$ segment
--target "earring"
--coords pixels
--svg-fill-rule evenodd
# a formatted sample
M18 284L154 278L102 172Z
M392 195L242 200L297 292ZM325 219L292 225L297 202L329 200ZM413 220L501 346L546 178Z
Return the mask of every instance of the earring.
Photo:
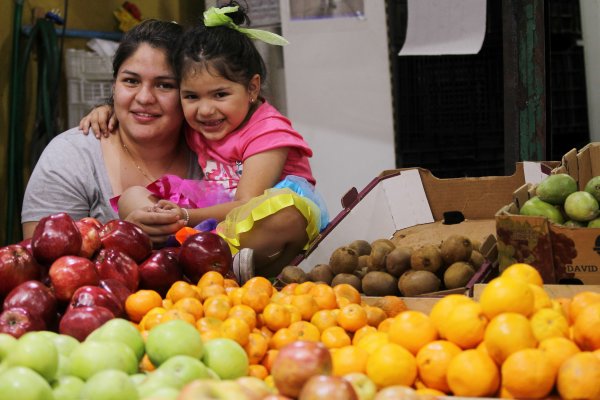
M254 98L250 98L250 103L253 104L255 100Z

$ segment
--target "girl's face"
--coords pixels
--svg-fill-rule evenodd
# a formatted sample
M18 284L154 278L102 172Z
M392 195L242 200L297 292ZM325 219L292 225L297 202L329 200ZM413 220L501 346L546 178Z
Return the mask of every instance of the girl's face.
M178 85L174 71L167 61L165 52L142 43L137 50L120 66L114 85L114 109L119 122L119 126L132 140L141 141L151 139L164 139L178 138L183 120L183 116L180 103Z
M260 87L260 78L258 74L254 76L247 87L239 83L231 81L217 74L211 67L198 69L187 74L181 79L180 90L181 102L186 121L193 129L201 133L207 140L218 141L240 127L246 120L249 114L252 100L256 101Z

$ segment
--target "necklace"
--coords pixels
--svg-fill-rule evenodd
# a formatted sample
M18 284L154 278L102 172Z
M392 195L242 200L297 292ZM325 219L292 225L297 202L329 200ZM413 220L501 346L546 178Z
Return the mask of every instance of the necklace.
M134 157L122 139L121 134L119 134L119 139L122 147L125 152L131 160L131 161L136 168L148 181L153 182L156 180L153 176L151 176L144 171L136 161ZM175 161L177 157L177 152L171 160L167 168L165 169L165 173L169 172Z

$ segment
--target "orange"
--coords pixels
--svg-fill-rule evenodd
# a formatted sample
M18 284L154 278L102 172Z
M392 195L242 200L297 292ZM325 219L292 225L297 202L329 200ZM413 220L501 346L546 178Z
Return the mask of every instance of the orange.
M390 342L387 334L383 332L374 332L372 333L367 333L359 340L354 345L367 351L368 354L372 354L384 345Z
M557 297L559 298L554 298L551 300L553 304L552 308L562 312L569 321L571 324L570 313L570 304L572 300L571 298Z
M250 364L248 368L248 376L256 377L262 380L265 380L269 375L269 373L267 369L264 365L258 364Z
M317 327L309 322L303 320L294 322L290 325L288 329L293 332L298 340L311 341L320 341L321 334Z
M266 291L260 288L252 287L246 289L242 295L241 299L241 303L247 305L251 308L258 313L261 313L270 301L270 294Z
M415 357L407 350L398 344L392 343L387 343L380 347L367 357L366 372L367 376L380 388L396 385L412 386L417 376L417 367Z
M448 313L444 327L446 339L454 343L463 349L468 349L475 348L483 339L488 322L487 318L483 313L482 307L479 303L472 301L466 302L458 302Z
M352 344L357 344L361 339L361 338L370 333L377 332L377 330L374 326L366 325L356 331L352 336Z
M231 308L231 304L229 298L225 295L219 295L210 297L204 301L203 307L204 311L204 315L207 317L214 317L219 319L223 321L228 317L229 312Z
M162 303L162 307L166 309L169 309L173 307L173 302L169 299L163 298Z
M547 292L543 288L543 287L532 284L528 284L533 293L534 297L534 312L544 308L552 308L553 304L551 299Z
M280 304L274 303L269 303L265 308L262 314L265 324L271 331L275 332L283 328L287 328L291 324L292 320L292 314L290 310L285 306Z
M260 333L253 332L248 335L248 342L244 345L244 349L247 353L250 364L259 364L262 360L266 354L268 349L269 343L269 339Z
M212 339L220 338L222 337L221 333L219 329L210 329L199 333L203 342L206 342Z
M579 313L573 326L573 338L576 344L584 351L592 351L600 349L600 302L589 305Z
M130 320L137 323L141 321L144 316L153 308L162 306L162 298L158 292L151 290L143 289L129 295L125 302L125 310Z
M197 330L202 333L202 332L212 330L220 330L220 327L223 322L223 321L217 318L213 317L204 317L199 319L198 319L195 324Z
M195 324L196 320L192 314L188 312L178 309L174 309L167 310L163 315L160 322L161 324L172 320L183 320L193 325Z
M278 354L279 351L276 349L269 349L263 358L261 365L265 366L266 370L270 372L272 368L273 363Z
M222 274L217 271L206 271L201 277L197 283L198 288L203 288L210 285L217 285L224 286L224 282L225 280Z
M366 366L368 358L368 354L365 350L352 346L348 345L337 349L332 354L332 375L337 376L343 376L347 374L356 372L363 373L366 371Z
M147 354L144 354L140 362L139 367L140 371L143 372L151 372L155 370L156 368L152 363L149 358Z
M542 287L543 283L543 280L538 270L534 267L528 264L522 263L517 263L509 266L502 272L501 276L506 277L510 277L514 279L521 280L527 283Z
M175 303L173 307L180 310L187 312L194 316L195 320L202 318L204 313L202 304L200 300L192 297L184 298L179 300Z
M400 297L388 295L388 296L379 297L372 305L380 308L386 313L387 317L394 317L401 312L405 311L408 309L404 301Z
M269 348L278 350L286 345L293 342L297 340L297 337L295 332L288 328L283 328L276 331L271 338L269 344Z
M291 304L296 307L299 311L303 320L306 321L310 321L313 315L318 311L319 311L319 307L312 295L308 294L301 294L299 295L293 295L291 300Z
M429 315L431 320L439 333L440 338L446 338L445 327L448 315L454 308L457 304L465 302L473 302L473 300L465 295L461 294L451 294L441 298L440 300L436 301L431 310Z
M326 284L322 283L317 283L309 290L308 294L313 297L319 309L320 310L329 309L333 309L337 308L337 303L335 294L332 287Z
M251 330L253 330L257 325L257 315L255 311L249 306L243 304L239 304L234 306L230 308L228 313L228 317L236 317L245 320Z
M235 305L242 304L242 299L244 292L245 294L246 289L242 287L237 287L239 288L234 288L228 291L227 294L230 300L232 305Z
M569 325L567 319L561 312L551 308L542 308L533 314L530 318L531 325L534 336L538 342L544 339L552 337L569 337Z
M420 396L419 398L424 399L434 399L441 396L444 396L445 394L444 392L431 388L420 388L415 390L416 394Z
M382 332L388 332L392 322L394 321L394 318L393 317L389 317L384 320L377 326L377 330L381 331Z
M556 382L556 386L561 398L568 399L600 399L600 361L592 352L580 352L568 358L561 366L558 371Z
M167 310L161 307L155 307L148 312L142 319L139 324L139 328L142 330L150 330L155 326L161 323L164 314Z
M232 288L239 288L239 285L237 281L233 279L227 278L225 279L224 280L223 285L226 290Z
M545 353L548 360L556 372L565 360L574 354L580 352L580 350L575 343L568 339L563 337L551 337L541 341L538 346L538 349Z
M485 332L484 340L486 348L491 358L500 366L509 355L519 350L537 347L537 342L534 336L529 320L521 314L509 312L498 315L491 320L488 325Z
M351 338L344 329L338 326L333 326L325 329L321 334L320 341L323 342L326 347L330 349L333 348L339 348L351 345Z
M242 318L231 317L224 320L220 327L221 337L228 338L233 340L240 344L243 348L249 341L250 329L247 323Z
M448 366L447 371L447 382L450 389L454 396L469 397L493 397L500 385L500 374L498 368L492 359L485 353L481 351L473 349L463 351L453 357Z
M439 337L432 322L426 314L418 311L404 311L396 316L392 322L389 329L388 334L390 341L398 344L410 351L413 355L417 354L418 350L426 344L435 340Z
M291 323L297 322L302 320L302 316L298 308L290 304L284 304L284 307L290 311L291 315Z
M353 303L349 303L349 304L340 309L340 311L337 317L337 321L338 325L348 331L352 332L356 331L367 324L367 314L363 307L359 304Z
M311 318L310 322L318 328L322 332L329 327L337 326L337 319L335 314L331 310L327 309L323 309L316 312Z
M381 308L368 305L363 306L367 314L367 324L373 327L378 327L384 320L388 318L386 313Z
M287 294L289 295L294 294L295 288L300 284L296 283L290 283L283 287L280 291L282 293Z
M295 287L293 291L293 294L297 295L302 294L308 294L311 289L316 285L316 283L311 281L305 281L307 282L300 283L296 286Z
M501 374L502 386L513 398L542 398L547 396L551 391L554 385L556 371L549 361L545 353L538 349L529 348L517 351L508 356L501 367Z
M227 294L225 289L224 286L217 284L213 284L202 287L202 288L198 287L200 301L204 301L209 298L218 295L225 295Z
M508 276L501 275L500 277L494 279L487 284L482 291L479 301L487 318L490 319L503 312L513 312L521 314L527 317L531 315L534 310L534 294L527 282L515 279Z
M281 292L277 292L272 295L270 300L271 302L283 304L283 299L288 297L292 295L290 295L280 291Z
M334 293L336 297L336 302L339 309L346 305L351 303L356 304L361 304L361 295L359 291L355 288L349 284L342 283L335 286L333 288Z
M426 344L419 350L415 357L417 365L419 379L424 383L426 387L435 389L448 394L450 390L446 380L448 366L451 360L462 351L458 346L451 342L443 340L437 340Z
M270 297L273 293L274 289L272 283L266 278L262 276L255 276L246 281L243 286L247 289L255 289L263 291Z
M580 312L584 309L589 305L600 302L600 293L593 292L589 291L584 291L574 295L569 303L569 313L570 323L574 324Z
M171 286L167 292L165 298L171 300L173 304L182 298L189 297L194 297L199 298L199 294L195 288L195 285L192 285L184 281L175 281Z

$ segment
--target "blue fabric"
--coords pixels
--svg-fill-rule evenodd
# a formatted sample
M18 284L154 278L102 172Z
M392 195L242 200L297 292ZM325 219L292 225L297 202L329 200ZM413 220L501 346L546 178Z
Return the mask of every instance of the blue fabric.
M323 231L329 222L329 214L325 203L321 195L317 192L312 184L305 179L305 178L293 175L290 175L275 185L274 188L287 188L308 199L315 203L320 210L320 231Z

